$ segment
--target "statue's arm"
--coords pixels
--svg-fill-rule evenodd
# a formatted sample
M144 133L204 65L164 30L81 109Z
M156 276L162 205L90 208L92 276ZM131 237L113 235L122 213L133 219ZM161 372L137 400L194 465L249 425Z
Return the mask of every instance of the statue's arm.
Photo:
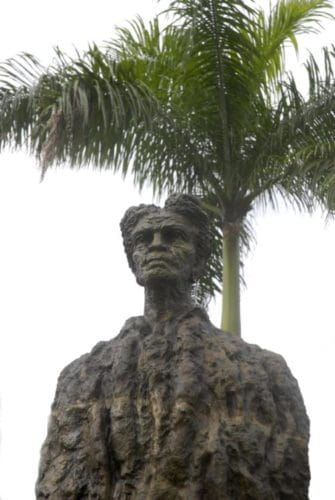
M36 499L44 499L61 500L65 498L72 500L78 499L99 498L104 499L109 497L108 493L111 486L111 471L107 449L108 417L96 388L99 384L98 379L87 381L92 375L88 376L85 356L68 366L60 376L49 422L47 437L42 447L39 474L36 486Z
M285 361L281 356L265 351L263 361L267 371L274 405L275 413L274 425L268 442L267 459L273 472L273 481L278 483L278 489L283 488L282 494L289 498L293 498L297 500L308 500L308 487L310 477L308 459L309 425L309 421L304 403L297 381L292 374Z

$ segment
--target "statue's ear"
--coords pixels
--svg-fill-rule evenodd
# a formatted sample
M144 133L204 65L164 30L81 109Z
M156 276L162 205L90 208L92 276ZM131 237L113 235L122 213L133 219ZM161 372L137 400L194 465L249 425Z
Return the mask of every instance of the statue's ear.
M206 262L204 258L199 258L201 259L198 259L194 266L192 274L192 281L195 282L203 275L205 267L205 264Z

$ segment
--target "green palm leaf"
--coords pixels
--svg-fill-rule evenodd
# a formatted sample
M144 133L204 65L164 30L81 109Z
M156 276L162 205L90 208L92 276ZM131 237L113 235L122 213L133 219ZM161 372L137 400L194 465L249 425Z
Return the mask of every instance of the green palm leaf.
M320 70L313 58L305 65L310 83L309 96L303 97L293 76L284 74L285 50L289 44L298 50L298 35L319 30L323 19L330 16L330 3L325 0L281 0L267 13L252 3L239 0L175 0L167 7L172 21L162 29L157 18L147 25L139 17L126 28L119 29L115 39L107 43L103 50L93 45L84 53L69 57L57 49L53 65L45 69L31 55L23 54L0 65L0 146L25 147L41 161L43 175L49 166L67 162L72 167L90 164L100 168L120 169L124 175L130 173L139 187L149 182L158 195L176 189L201 195L205 206L213 221L214 254L197 291L202 300L224 287L225 306L223 327L239 334L239 282L243 255L253 243L252 210L260 204L276 206L279 197L301 209L313 210L317 206L335 208L334 140L335 112L333 67L334 49L324 52L324 69Z

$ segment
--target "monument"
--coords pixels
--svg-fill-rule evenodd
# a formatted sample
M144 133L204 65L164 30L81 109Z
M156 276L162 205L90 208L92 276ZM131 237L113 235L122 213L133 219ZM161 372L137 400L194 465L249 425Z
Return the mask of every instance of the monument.
M197 199L189 195L171 195L163 209L150 204L129 208L120 224L127 258L138 283L144 287L145 297L144 315L128 319L118 336L109 341L98 343L91 352L74 361L62 371L58 383L46 440L42 448L39 475L36 486L36 499L168 500L307 500L309 479L308 453L309 423L298 385L281 356L261 349L214 327L203 309L192 301L192 285L199 277L209 257L211 243L209 223Z

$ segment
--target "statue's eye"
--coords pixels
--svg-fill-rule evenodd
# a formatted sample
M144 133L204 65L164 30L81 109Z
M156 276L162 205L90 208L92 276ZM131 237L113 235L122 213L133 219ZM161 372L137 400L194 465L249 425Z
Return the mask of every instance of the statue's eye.
M185 234L181 230L173 228L164 228L162 232L162 235L163 239L166 243L170 243L175 241L178 239L185 239Z
M138 244L150 244L153 239L153 232L149 230L138 233L135 237L134 240L135 245Z

